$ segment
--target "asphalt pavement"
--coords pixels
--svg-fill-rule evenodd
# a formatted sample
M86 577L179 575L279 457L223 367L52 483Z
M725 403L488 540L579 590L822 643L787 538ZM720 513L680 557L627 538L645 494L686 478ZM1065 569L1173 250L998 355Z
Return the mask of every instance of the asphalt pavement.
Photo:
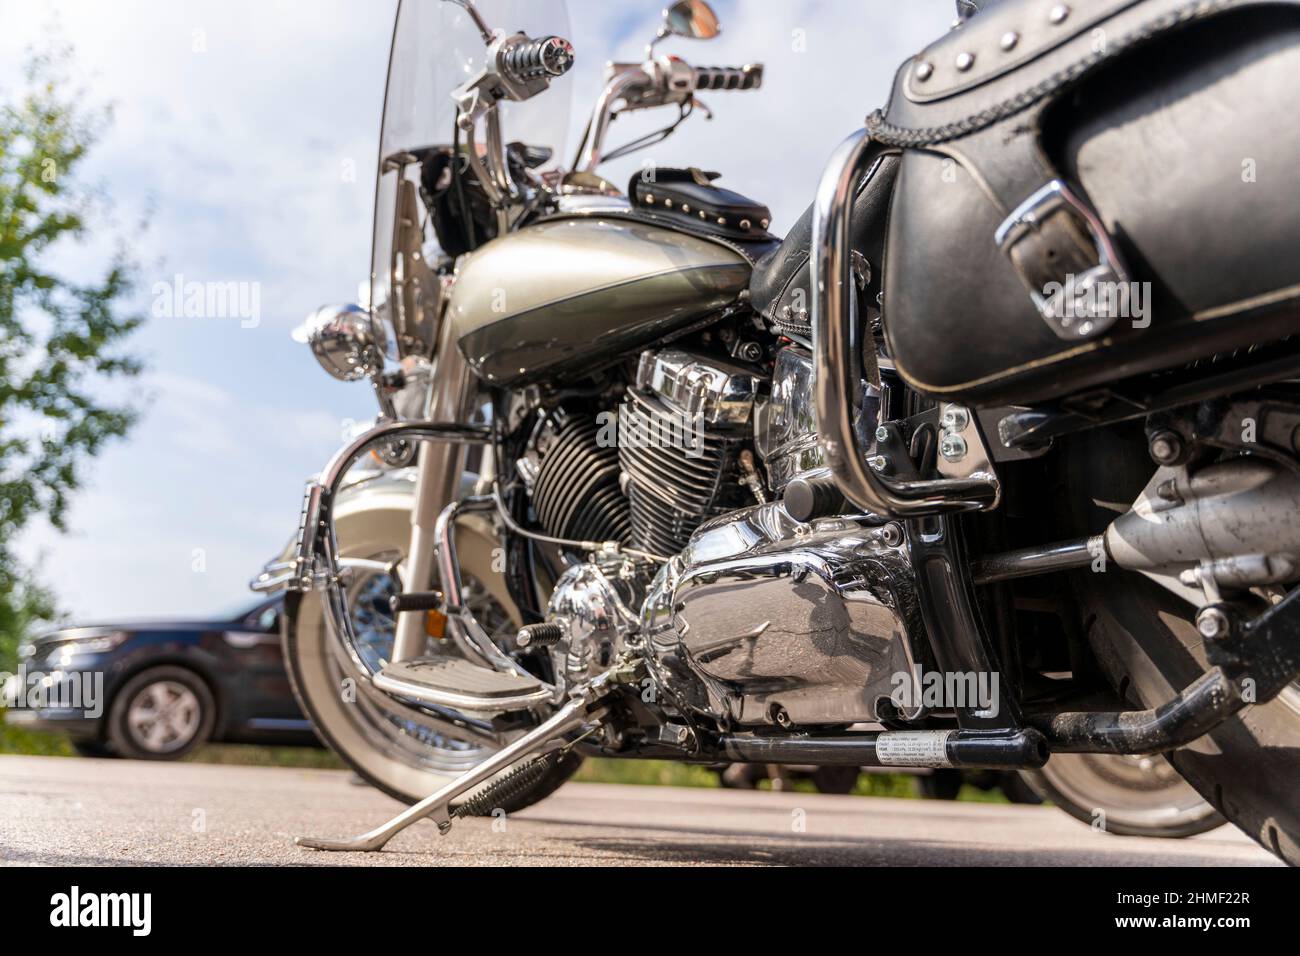
M460 820L446 837L430 822L420 822L376 854L332 854L295 847L294 835L348 836L372 828L400 810L402 805L340 771L60 758L0 756L0 863L11 865L333 865L344 864L420 866L543 865L1022 865L1149 866L1279 865L1277 860L1231 826L1186 840L1121 837L1097 831L1052 808L808 794L569 783L543 803L505 818Z

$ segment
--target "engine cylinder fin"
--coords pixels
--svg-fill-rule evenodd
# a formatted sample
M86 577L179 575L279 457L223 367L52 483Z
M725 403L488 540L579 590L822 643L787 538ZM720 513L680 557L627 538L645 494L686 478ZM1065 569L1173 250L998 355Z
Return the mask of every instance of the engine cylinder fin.
M739 486L729 479L741 436L713 428L701 429L660 397L631 389L620 411L620 436L619 459L625 476L631 511L633 541L658 553L671 554L681 550L700 523L739 505Z
M539 522L548 533L558 537L584 540L628 542L631 538L632 528L628 502L619 487L620 467L617 448L599 445L597 424L594 418L576 414L571 416L555 432L542 457L532 495L533 506Z

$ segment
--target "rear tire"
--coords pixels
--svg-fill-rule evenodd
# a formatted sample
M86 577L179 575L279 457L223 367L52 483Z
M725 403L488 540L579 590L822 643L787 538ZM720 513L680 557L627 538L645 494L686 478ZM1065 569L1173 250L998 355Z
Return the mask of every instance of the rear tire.
M1166 755L1175 768L1217 811L1290 865L1300 865L1300 729L1300 695L1293 684L1268 704L1252 706L1192 744ZM1169 699L1208 670L1202 639L1191 620L1192 607L1141 575L1111 567L1103 575L1082 571L1074 574L1086 635L1101 667L1120 695L1146 707L1155 707ZM1095 430L1076 437L1069 447L1068 461L1075 526L1080 533L1097 533L1116 516L1115 506L1131 504L1154 470L1140 429L1123 435L1113 430Z
M1218 828L1226 822L1159 754L1140 758L1109 754L1056 754L1041 770L1021 772L1024 785L1083 823L1093 825L1102 818L1106 832L1119 835L1182 838Z

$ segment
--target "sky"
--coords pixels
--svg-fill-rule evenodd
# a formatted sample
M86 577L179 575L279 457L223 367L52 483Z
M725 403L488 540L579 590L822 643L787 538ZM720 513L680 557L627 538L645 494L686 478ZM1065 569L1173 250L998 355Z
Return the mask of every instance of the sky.
M129 343L149 368L132 393L144 413L134 430L90 463L62 534L38 523L17 544L68 613L81 621L205 614L249 600L246 583L282 546L296 525L302 489L357 423L377 414L368 385L331 380L289 332L311 311L324 303L353 301L368 269L374 169L394 0L49 0L0 0L0 100L19 90L25 50L47 48L51 35L73 47L76 73L91 105L112 103L115 120L88 158L83 177L110 197L113 210L85 247L56 253L69 275L85 275L106 260L113 236L128 234L141 270L134 305L151 317ZM716 93L705 99L715 118L691 117L668 142L601 169L620 185L646 160L721 171L723 184L771 206L774 232L783 233L810 202L827 156L886 96L897 65L944 32L954 17L951 0L718 0L722 35L710 42L670 39L659 48L701 65L765 63L765 84L757 93ZM578 57L566 91L572 96L570 151L598 94L606 60L637 60L659 21L659 0L571 0L569 33ZM236 284L250 307L239 318L205 318L166 308L159 290L192 281ZM635 136L636 123L619 123L610 142Z

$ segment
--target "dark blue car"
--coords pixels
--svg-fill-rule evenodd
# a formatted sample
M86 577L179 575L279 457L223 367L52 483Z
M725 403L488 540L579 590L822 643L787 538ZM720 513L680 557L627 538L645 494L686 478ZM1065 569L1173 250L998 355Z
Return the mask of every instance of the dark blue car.
M178 759L208 741L293 745L317 743L310 724L297 708L282 661L278 630L283 597L277 594L227 619L68 627L38 637L20 649L22 670L27 686L8 689L30 695L35 706L10 706L7 721L34 729L67 732L77 752L87 756ZM52 688L75 687L85 700L30 691L42 681Z

